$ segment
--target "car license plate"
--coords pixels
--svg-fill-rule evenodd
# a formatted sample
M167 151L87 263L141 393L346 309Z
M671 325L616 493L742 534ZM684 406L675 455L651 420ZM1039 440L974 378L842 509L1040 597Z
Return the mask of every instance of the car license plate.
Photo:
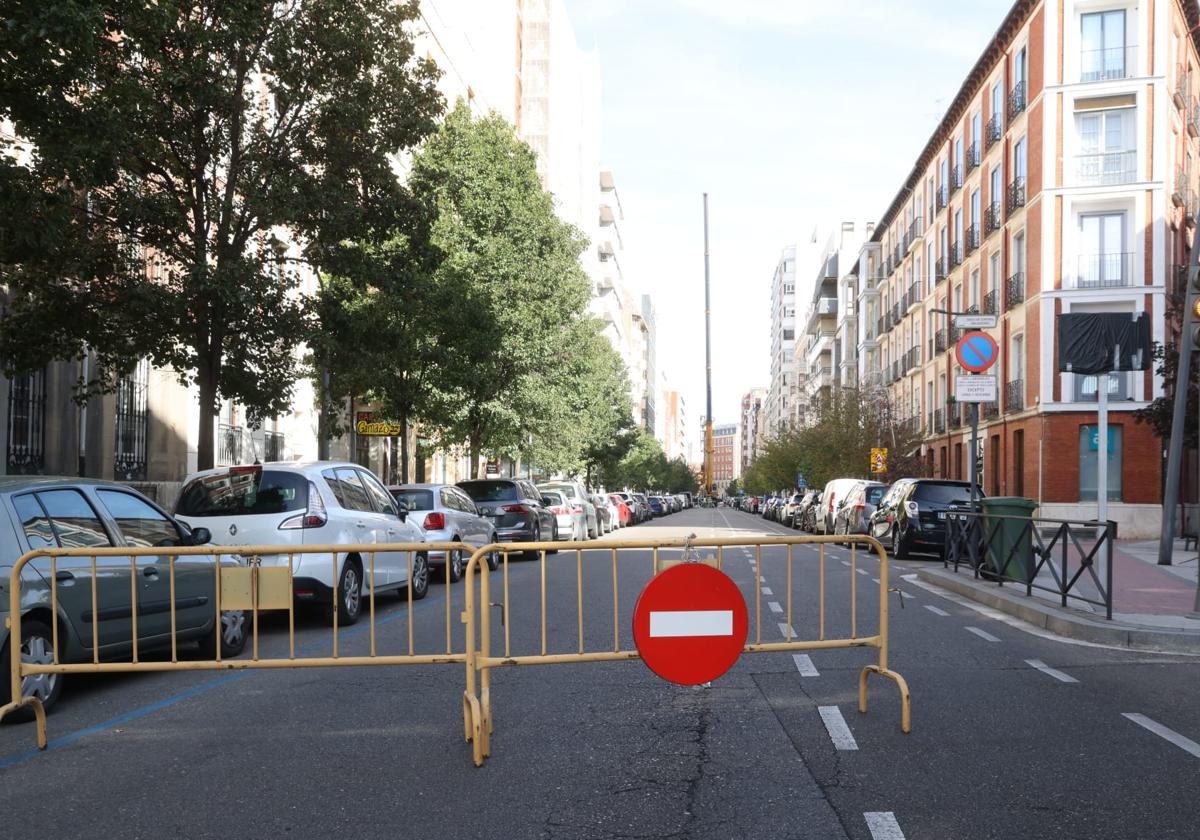
M946 512L942 511L938 511L940 512L937 512L937 518L940 520L945 520L946 518Z

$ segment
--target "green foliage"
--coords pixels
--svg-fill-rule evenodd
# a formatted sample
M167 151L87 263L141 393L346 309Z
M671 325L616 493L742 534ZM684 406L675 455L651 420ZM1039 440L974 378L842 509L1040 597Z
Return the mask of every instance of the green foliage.
M638 431L625 455L616 463L601 470L598 477L599 483L609 488L627 488L642 491L674 493L687 492L696 493L699 486L695 475L682 458L668 459L659 441L644 431Z
M312 334L311 312L300 288L301 270L316 267L349 277L361 255L347 240L387 242L408 225L414 206L393 171L394 154L413 147L432 130L441 106L432 65L414 56L410 27L419 5L368 0L242 0L129 3L112 0L29 0L9 4L0 33L0 112L34 151L27 158L0 156L0 285L9 286L10 302L0 319L0 356L9 375L89 351L97 356L99 376L81 387L95 392L112 388L115 377L144 357L198 386L200 400L199 466L213 461L213 420L221 399L236 399L254 418L278 413L288 405L298 369L297 348ZM294 233L299 246L281 238L284 230Z
M1154 342L1152 355L1157 363L1156 372L1163 380L1165 395L1155 399L1147 406L1134 412L1135 419L1150 426L1156 436L1165 441L1170 439L1174 418L1174 396L1177 386L1180 353L1176 346L1167 346ZM1185 447L1196 448L1200 439L1200 413L1194 409L1200 398L1200 360L1193 359L1189 369L1188 392L1183 434Z

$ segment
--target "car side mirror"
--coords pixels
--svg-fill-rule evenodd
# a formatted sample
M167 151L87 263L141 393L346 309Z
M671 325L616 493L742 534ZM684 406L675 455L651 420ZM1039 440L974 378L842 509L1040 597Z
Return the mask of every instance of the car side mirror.
M204 527L198 527L191 530L190 536L192 545L197 546L211 543L212 539L212 535L210 530Z
M401 502L397 502L396 507L397 515L401 522L406 522L409 511L406 505Z

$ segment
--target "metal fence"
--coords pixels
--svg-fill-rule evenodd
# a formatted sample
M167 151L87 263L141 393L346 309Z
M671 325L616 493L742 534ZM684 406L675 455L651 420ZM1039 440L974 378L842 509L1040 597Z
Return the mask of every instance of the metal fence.
M1073 600L1104 608L1106 617L1111 620L1113 605L1113 551L1117 530L1116 522L1091 522L1007 516L973 512L952 512L948 515L944 565L958 571L961 565L969 567L976 578L1023 585L1027 595L1032 596L1035 589L1057 595L1065 608Z

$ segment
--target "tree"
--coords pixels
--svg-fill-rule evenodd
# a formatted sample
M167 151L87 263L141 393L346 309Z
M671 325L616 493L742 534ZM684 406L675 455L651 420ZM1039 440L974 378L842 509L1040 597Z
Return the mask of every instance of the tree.
M315 266L347 276L356 253L342 244L352 237L389 239L411 208L392 164L396 153L413 147L432 130L441 106L432 65L414 56L411 25L419 4L353 0L244 0L123 3L112 0L39 0L15 4L0 28L0 111L33 150L27 157L0 157L0 264L11 299L0 320L0 353L8 376L89 352L97 356L99 376L80 386L87 394L110 389L118 376L144 357L198 387L200 410L198 465L213 464L215 416L222 398L239 401L253 418L272 415L287 406L298 369L298 349L313 329L298 270Z
M529 447L540 414L548 410L553 394L546 386L545 367L565 349L573 321L582 316L591 288L578 260L586 243L577 231L555 216L552 198L540 185L533 151L516 137L513 127L497 114L475 119L466 104L460 102L414 160L409 184L427 206L432 220L432 243L444 254L436 273L446 296L447 333L453 340L444 350L456 359L438 384L447 391L452 412L442 437L445 443L467 442L473 471L482 471L481 454L517 455Z
M728 497L733 497L739 495L740 492L744 492L741 485L737 479L734 479L730 481L725 490L725 495Z
M1156 372L1163 380L1165 396L1157 397L1147 406L1134 412L1135 419L1150 426L1156 436L1165 441L1169 440L1173 423L1173 413L1174 395L1177 387L1179 355L1178 346L1164 345L1154 341L1152 355L1156 362ZM1189 409L1196 405L1200 392L1200 365L1193 363L1190 368L1187 403L1189 410L1185 412L1184 447L1194 449L1200 444L1200 414Z

